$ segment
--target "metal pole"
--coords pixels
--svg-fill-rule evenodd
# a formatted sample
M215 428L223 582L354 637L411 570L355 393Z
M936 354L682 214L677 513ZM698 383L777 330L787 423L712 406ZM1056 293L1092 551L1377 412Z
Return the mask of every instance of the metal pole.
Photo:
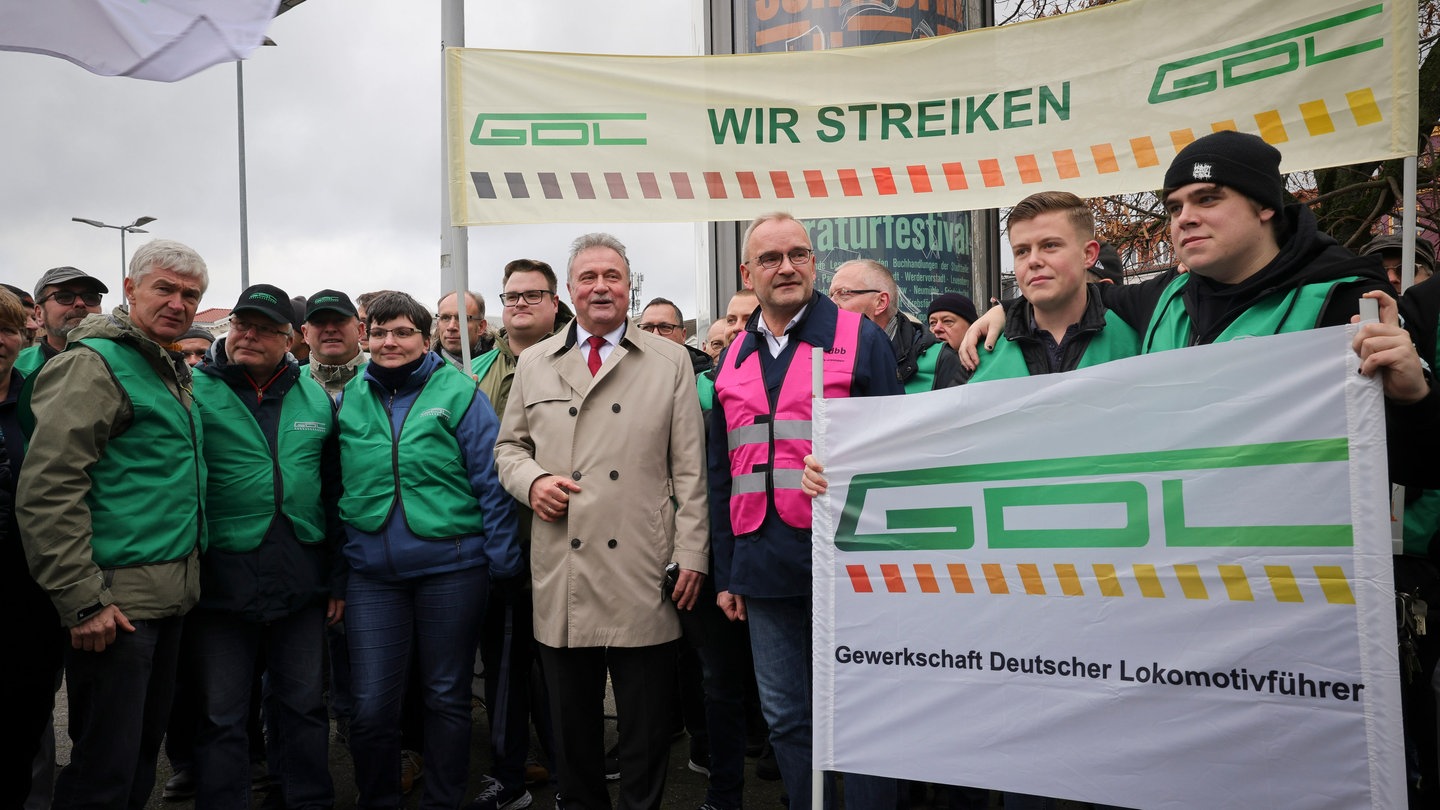
M236 60L237 97L238 155L239 189L240 260L240 284L242 291L249 287L248 225L247 183L243 79L243 60Z
M448 136L448 82L446 78L444 47L464 47L464 0L446 0L442 5L442 76L441 123L440 131L442 140L441 213L442 222L441 291L453 289L456 293L458 322L461 335L461 356L465 371L469 372L471 347L468 337L468 316L465 292L468 288L468 229L452 227L449 185L450 145Z
M1415 251L1417 235L1417 155L1411 155L1404 158L1402 167L1403 181L1402 249L1401 253L1402 267L1402 290L1408 290L1414 283L1415 261Z
M119 228L121 240L121 295L124 296L124 284L127 274L127 253L125 244L126 228Z

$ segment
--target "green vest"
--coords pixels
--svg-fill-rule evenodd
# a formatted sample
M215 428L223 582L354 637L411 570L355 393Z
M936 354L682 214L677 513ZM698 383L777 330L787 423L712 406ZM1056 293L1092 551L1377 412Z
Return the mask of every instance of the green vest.
M108 440L101 459L90 470L91 485L85 499L91 513L92 558L102 569L180 560L206 545L204 503L206 468L203 457L203 427L181 400L169 388L138 350L113 340L87 337L78 343L101 355L131 405L134 417L128 427Z
M499 349L495 348L471 360L471 371L477 381L482 379L499 356Z
M33 376L34 372L44 364L45 360L40 344L37 343L20 351L17 356L13 368L28 378ZM42 334L40 340L45 340Z
M715 400L715 382L710 371L700 373L696 377L696 386L702 412L707 413L713 409Z
M1137 355L1139 351L1138 337L1134 331L1112 311L1106 310L1104 328L1092 336L1076 368L1082 368ZM986 356L968 383L999 379L1008 379L1031 376L1021 346L1001 335L992 354Z
M1254 303L1229 324L1213 342L1219 343L1246 337L1261 336L1300 331L1316 327L1334 286L1358 279L1352 276L1303 286L1284 292L1274 293ZM1173 279L1162 293L1145 334L1143 349L1145 354L1190 346L1192 339L1192 325L1181 296L1190 274L1182 274Z
M909 394L933 390L937 364L943 342L938 342L931 345L917 357L917 370L904 384L904 393Z
M282 399L275 454L252 412L224 380L209 374L196 372L194 384L197 406L208 440L205 450L208 471L207 519L211 547L234 553L250 552L259 547L278 511L290 520L297 540L314 545L325 541L325 519L318 479L324 442L335 431L332 403L322 387L304 373Z
M339 413L341 458L344 493L340 502L341 520L361 531L375 534L385 525L398 497L409 529L420 538L445 539L479 534L483 528L483 516L455 439L455 428L473 402L476 390L476 382L446 362L430 375L401 425L397 441L392 431L388 408L364 375L359 375L346 386Z

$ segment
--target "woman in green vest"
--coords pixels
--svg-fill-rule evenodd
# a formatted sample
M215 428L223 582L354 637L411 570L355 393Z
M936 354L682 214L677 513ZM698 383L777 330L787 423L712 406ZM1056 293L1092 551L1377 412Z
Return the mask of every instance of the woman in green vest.
M344 493L339 508L346 532L344 552L350 566L346 618L356 707L350 733L361 808L394 808L400 804L400 702L413 650L424 701L426 779L422 806L455 807L462 804L468 775L471 670L489 583L513 579L521 570L511 498L499 485L492 460L499 420L475 381L428 350L432 320L429 311L405 293L388 292L375 297L366 311L372 361L342 392L339 416Z

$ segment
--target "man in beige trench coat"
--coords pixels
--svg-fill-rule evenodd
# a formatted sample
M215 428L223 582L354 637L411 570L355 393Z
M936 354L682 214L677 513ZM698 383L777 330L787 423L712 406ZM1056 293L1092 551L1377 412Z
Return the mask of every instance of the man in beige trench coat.
M669 753L669 719L674 704L676 645L681 633L676 610L692 608L707 570L708 528L702 422L690 359L684 347L644 332L626 320L630 274L624 246L609 234L586 234L572 244L567 285L577 316L569 328L528 349L520 358L495 451L501 481L508 491L534 509L531 570L534 593L534 627L559 739L559 792L567 810L609 810L603 759L603 697L607 668L613 684L619 721L620 809L660 809ZM666 566L674 561L679 569L667 587Z

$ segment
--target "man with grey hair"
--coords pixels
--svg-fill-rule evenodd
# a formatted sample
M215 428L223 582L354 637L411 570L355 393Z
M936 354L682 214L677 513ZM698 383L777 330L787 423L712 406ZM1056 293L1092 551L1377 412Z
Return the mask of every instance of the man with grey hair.
M201 426L193 410L190 369L170 346L188 330L209 280L205 262L190 247L168 240L155 240L136 250L123 286L128 306L88 317L70 332L67 349L41 367L21 414L32 423L30 450L18 484L18 520L31 574L48 593L71 637L66 659L72 757L56 783L54 807L144 807L153 786L156 761L171 704L183 618L200 594L198 557L205 539L203 498L207 472L201 454Z
M609 234L586 234L572 243L567 286L577 315L571 326L521 353L495 452L501 482L512 495L533 509L531 577L534 595L534 631L549 691L554 725L561 730L557 765L566 808L610 808L604 763L603 694L608 670L621 719L619 807L634 810L661 808L669 757L669 718L674 703L676 647L681 633L677 610L692 609L708 566L702 419L688 353L677 344L639 329L626 319L631 273L622 244ZM492 806L506 807L512 796L500 795Z
M957 353L927 330L899 310L899 289L891 271L881 263L868 259L856 259L844 263L837 268L831 282L829 296L840 308L866 316L884 331L890 339L897 361L897 377L908 394L960 385L962 371Z
M456 302L456 294L452 292L442 297L437 303L436 330L438 334L433 349L449 362L465 371L462 364L463 348L458 308ZM470 347L470 358L475 358L493 348L493 339L489 333L484 298L478 293L466 291L466 334Z
M109 291L103 282L74 267L63 266L49 269L35 286L35 313L42 332L35 344L21 351L14 367L27 377L47 361L65 349L68 334L89 315L101 312L101 296Z

